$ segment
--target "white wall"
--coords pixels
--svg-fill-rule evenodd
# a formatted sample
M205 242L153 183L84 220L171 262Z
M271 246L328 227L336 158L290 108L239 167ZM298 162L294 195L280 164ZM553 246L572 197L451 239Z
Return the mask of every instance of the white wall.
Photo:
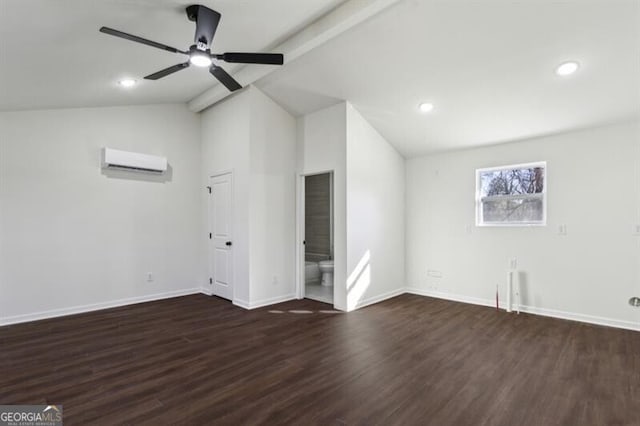
M234 171L234 211L235 297L245 308L293 297L295 290L295 119L252 86L201 114L190 113L184 105L167 105L0 113L0 323L16 322L200 291L208 291L207 178L213 173L228 170ZM102 146L167 156L171 171L164 176L101 170L99 153ZM154 280L147 283L147 272L153 272Z
M220 171L233 170L234 228L233 232L234 268L234 303L249 308L294 298L295 288L294 278L295 264L295 199L296 123L293 117L255 87L251 86L208 109L202 116L202 154L203 188L210 175ZM204 222L200 240L204 253L208 252L207 228L207 193L203 197ZM208 281L204 285L205 291L210 291Z
M501 285L501 298L504 302L505 273L510 258L516 258L523 282L523 302L531 312L637 329L640 324L640 311L627 305L629 297L640 294L640 237L632 234L633 225L640 222L640 176L639 169L640 125L625 124L478 149L452 152L407 160L406 180L407 190L406 219L407 280L411 291L493 306L496 283ZM474 226L475 168L547 160L548 227L478 228ZM427 277L427 269L442 271L442 278ZM558 235L558 226L567 225L567 236Z
M199 239L201 216L199 186L199 118L183 105L149 106L73 109L0 113L0 322L9 323L196 291L201 280ZM102 146L166 156L172 169L165 178L126 172L104 174L100 168L100 150ZM146 272L154 272L154 282L146 282Z
M351 310L402 293L405 286L405 243L404 239L405 173L404 159L360 114L351 104L347 104L347 137L346 192L347 214L347 308Z
M347 311L402 293L405 287L404 270L404 175L404 158L382 138L351 104L344 102L307 115L298 119L298 170L301 175L334 170L334 307ZM302 266L304 260L298 259Z
M296 157L296 119L259 90L252 86L249 90L251 97L251 138L250 167L251 171L250 232L251 283L250 300L251 305L259 305L295 297L295 179Z
M202 127L201 135L202 139L202 202L203 222L199 240L206 259L203 266L205 275L209 277L209 241L207 236L209 231L208 208L208 194L203 190L208 184L209 176L226 171L233 171L233 222L234 290L234 300L249 301L250 282L249 237L250 154L250 107L251 97L248 90L244 90L219 103L202 113L201 121ZM212 292L207 279L203 285L206 292Z
M334 224L334 307L347 311L346 278L347 247L346 208L346 102L338 104L298 118L298 139L297 168L299 175L310 174L334 170ZM299 266L304 264L304 259L297 259ZM298 199L298 212L302 211L300 204L301 200ZM299 216L298 221L304 220Z

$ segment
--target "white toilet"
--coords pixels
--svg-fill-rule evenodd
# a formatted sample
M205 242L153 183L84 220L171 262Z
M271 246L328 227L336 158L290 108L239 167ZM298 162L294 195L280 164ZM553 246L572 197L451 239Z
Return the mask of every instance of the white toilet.
M334 260L325 260L318 262L319 269L322 274L322 279L321 284L324 286L333 286L333 282Z

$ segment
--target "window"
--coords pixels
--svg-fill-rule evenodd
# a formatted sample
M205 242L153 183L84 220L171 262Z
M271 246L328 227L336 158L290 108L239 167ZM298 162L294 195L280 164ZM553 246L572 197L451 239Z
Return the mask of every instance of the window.
M546 225L546 162L538 162L476 170L476 225L481 226L522 225Z

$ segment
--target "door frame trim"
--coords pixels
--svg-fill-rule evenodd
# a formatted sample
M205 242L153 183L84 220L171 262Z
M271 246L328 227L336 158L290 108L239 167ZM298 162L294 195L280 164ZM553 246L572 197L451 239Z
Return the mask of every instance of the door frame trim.
M297 299L303 299L305 296L305 247L303 243L305 235L305 177L330 173L331 191L331 225L334 229L335 223L335 212L334 189L335 169L318 169L297 174L296 183L296 271L295 281L296 287L295 295ZM335 303L336 296L335 292L336 287L334 282L333 306ZM331 233L332 245L334 238L333 234L334 230L332 228Z
M214 172L208 173L207 184L209 186L212 179L220 176L229 175L231 189L230 194L230 199L231 217L233 217L235 204L234 189L234 169L224 169ZM210 278L214 279L213 244L213 239L207 238L207 271ZM207 193L207 232L213 232L212 207L212 193ZM233 284L232 287L232 297L230 301L232 303L235 299L236 290L235 279L235 251L233 255L232 267L230 272ZM231 239L235 239L235 222L233 219L230 224L231 234ZM211 296L215 295L213 292L213 283L209 282L207 287Z

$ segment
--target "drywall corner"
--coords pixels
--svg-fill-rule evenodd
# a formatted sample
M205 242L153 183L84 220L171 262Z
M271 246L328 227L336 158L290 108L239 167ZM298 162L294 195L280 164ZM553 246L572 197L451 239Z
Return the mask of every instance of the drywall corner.
M400 293L405 285L404 267L405 261L404 225L405 185L405 168L404 159L362 116L351 104L347 103L346 108L347 117L346 162L347 264L347 302L348 310L353 310L371 301L379 300L387 295Z
M295 293L295 179L296 157L296 119L256 87L252 86L247 90L250 95L250 182L251 187L249 212L250 228L250 292L248 301L250 306L270 300L277 300Z

